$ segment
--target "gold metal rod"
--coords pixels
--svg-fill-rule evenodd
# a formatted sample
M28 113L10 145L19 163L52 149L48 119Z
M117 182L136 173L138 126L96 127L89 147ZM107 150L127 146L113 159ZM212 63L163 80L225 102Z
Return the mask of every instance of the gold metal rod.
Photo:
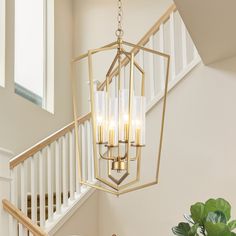
M95 110L94 103L94 90L93 77L93 73L92 56L92 51L89 51L88 54L88 58L89 72L90 90L91 107L92 119L93 137L93 141L94 159L94 164L95 178L99 177L98 176L98 168L97 157L96 136L97 132L96 131L96 124L94 110Z
M143 73L142 76L142 82L141 95L144 96L145 96L145 73Z
M153 185L159 184L158 183L158 181L153 181L155 182L152 182L145 184L132 188L121 191L121 193L119 190L119 195L120 195L134 191L149 187Z
M108 181L100 177L97 177L99 178L95 178L104 184L117 191L118 191L118 189L116 185L114 185Z
M77 57L75 57L72 61L72 63L74 63L83 59L87 57L88 57L88 53L86 53L81 55ZM115 45L117 45L117 41L116 41L114 42L113 42L104 46L99 49L101 49L114 46ZM94 54L98 52L99 51L96 51L92 52L92 54Z
M72 90L73 108L74 122L75 126L75 130L76 146L76 157L78 161L78 169L79 181L82 181L82 173L81 164L80 151L79 140L78 128L77 116L78 118L77 109L77 101L76 90L77 86L74 73L74 67L72 63L71 66L71 80Z
M117 53L108 71L106 75L106 77L108 77L113 69L119 57L118 53Z
M160 137L159 149L158 154L158 158L156 174L156 180L158 181L160 169L161 157L162 148L163 138L164 129L165 121L166 105L167 99L168 87L169 75L170 59L169 57L167 60L166 81L165 82L165 89L163 103L162 120L161 130Z
M119 143L120 137L120 121L121 123L120 114L120 93L121 85L120 87L121 81L121 59L120 46L119 44L118 55L119 53L118 58L118 86L117 90L118 104L118 115L117 113L118 117L118 161L121 161L120 154L120 141Z
M140 65L134 60L134 64L137 69L138 69L143 75L144 71L141 67L142 66L138 66ZM122 53L125 54L125 55L130 61L131 55L131 53L127 52L126 51L122 49Z
M129 129L128 138L127 155L127 172L130 173L130 155L129 151L131 143L131 131L132 115L132 108L133 92L133 77L134 61L134 55L132 52L131 56L130 67L130 75L129 92Z
M123 41L123 44L134 48L134 49L136 48L147 52L161 56L166 58L171 57L167 54L163 53L159 51L153 50L139 45L135 45L135 44L129 42Z
M88 183L89 182L83 182L81 183L90 187L95 188L99 190L107 192L115 195L119 194L115 191L110 190L97 185Z
M118 190L120 190L118 191L123 190L132 185L136 183L140 180L140 175L141 159L141 155L140 151L138 151L137 158L137 162L136 175L135 179L132 181L119 187ZM139 147L138 149L140 149Z
M141 96L145 96L145 72L138 64L134 59L134 64L137 69L141 72L142 76L142 83L141 92ZM131 53L129 53L124 50L121 51L126 55L126 56L130 61L130 57Z
M111 180L117 184L117 191L118 189L119 191L119 186L118 185L120 185L126 178L129 174L128 175L127 170L121 177L120 179L117 179L111 175L108 176Z

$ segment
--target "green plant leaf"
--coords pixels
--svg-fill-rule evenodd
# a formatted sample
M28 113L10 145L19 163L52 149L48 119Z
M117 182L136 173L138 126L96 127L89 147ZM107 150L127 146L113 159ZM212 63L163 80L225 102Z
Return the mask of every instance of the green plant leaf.
M236 227L236 220L233 220L229 222L228 225L230 229L230 230L234 230Z
M231 231L231 236L236 236L236 233L232 232Z
M190 210L192 219L193 219L195 223L203 224L204 218L204 211L205 207L203 203L199 202L191 206Z
M206 221L205 226L207 233L208 236L231 236L231 233L228 226L226 224L222 223L215 223L215 224L211 222L207 222Z
M197 232L199 225L200 224L197 224L193 225L188 233L188 236L199 236Z
M221 198L217 198L219 199L210 199L205 203L204 214L206 218L209 212L214 212L219 211L223 212L228 222L229 218L230 220L231 214L231 205L225 200Z
M182 236L188 236L188 234L191 228L189 224L187 223L182 222L177 225L179 226L177 226L173 228L172 227L172 231L175 235Z
M216 212L209 212L206 218L206 221L214 223L218 223L220 222L226 224L227 221L225 216L223 212L219 211L214 211Z

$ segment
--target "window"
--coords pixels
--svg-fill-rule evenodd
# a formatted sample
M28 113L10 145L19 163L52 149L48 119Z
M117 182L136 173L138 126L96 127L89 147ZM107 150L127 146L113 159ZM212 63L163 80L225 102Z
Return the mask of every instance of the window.
M52 64L50 60L54 60L47 55L53 55L48 51L53 49L53 45L50 45L52 36L47 32L53 32L53 28L49 30L48 26L53 25L51 21L53 21L53 14L49 14L50 5L47 4L53 0L15 0L15 93L48 110L52 111L52 108L50 104L50 97L48 97L48 88L53 86L47 86L53 78L49 71Z
M5 86L5 0L0 0L0 86Z

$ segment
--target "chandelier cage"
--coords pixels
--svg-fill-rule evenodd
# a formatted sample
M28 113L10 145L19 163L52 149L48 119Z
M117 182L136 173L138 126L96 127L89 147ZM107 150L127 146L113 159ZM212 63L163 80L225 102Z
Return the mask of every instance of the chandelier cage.
M117 41L97 49L93 49L73 60L72 65L73 74L72 78L73 98L74 115L76 142L76 153L78 160L78 164L80 183L118 196L122 194L130 192L150 186L158 183L164 127L166 103L170 61L170 56L164 53L131 43L123 41L122 18L123 13L121 0L118 0L118 28L116 32ZM140 50L166 59L165 85L164 92L159 145L156 162L156 175L154 180L145 184L137 185L141 178L140 174L141 164L142 149L146 147L146 141L145 137L146 131L146 108L145 85L146 81L144 68L136 61L135 57ZM81 165L82 161L80 153L80 143L78 131L77 112L77 101L75 72L74 65L84 59L87 59L90 94L90 98L92 129L94 165L94 172L95 178L102 184L98 185L87 181L83 178ZM104 77L103 82L97 89L94 84L94 68L93 59L94 55L103 52L115 51L116 53ZM141 84L139 89L135 88L134 75L135 69L140 74ZM121 70L125 66L129 66L129 75L125 77ZM102 177L101 169L106 169L106 176ZM126 179L132 172L134 177L128 180ZM131 168L131 162L136 164L136 168ZM128 52L127 48L132 48Z

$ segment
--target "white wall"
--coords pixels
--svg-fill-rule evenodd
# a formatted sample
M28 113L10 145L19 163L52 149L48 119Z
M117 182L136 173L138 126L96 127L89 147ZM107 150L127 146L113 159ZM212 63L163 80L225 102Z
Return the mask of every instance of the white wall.
M166 124L160 181L159 185L122 196L118 198L103 193L99 193L99 236L109 236L116 232L118 236L143 235L155 236L160 235L173 235L170 229L183 219L183 213L189 213L189 206L196 201L204 201L210 198L224 197L231 202L233 209L232 213L235 218L236 202L235 198L236 192L235 186L236 144L235 138L236 128L236 110L234 105L236 98L236 57L208 66L201 65L186 77L168 96ZM160 104L149 113L151 123L155 123L159 113ZM148 155L142 158L153 158Z
M73 23L72 0L56 0L55 3L55 78L49 78L55 80L55 113L52 114L44 110L25 99L19 96L14 93L14 17L14 0L7 0L7 12L6 53L6 87L4 88L0 87L0 146L11 150L16 154L26 149L55 131L72 121L72 107L70 81L70 62L72 57L73 41Z
M96 192L88 198L86 201L79 209L54 235L55 236L98 236L98 196L97 198L98 192Z

